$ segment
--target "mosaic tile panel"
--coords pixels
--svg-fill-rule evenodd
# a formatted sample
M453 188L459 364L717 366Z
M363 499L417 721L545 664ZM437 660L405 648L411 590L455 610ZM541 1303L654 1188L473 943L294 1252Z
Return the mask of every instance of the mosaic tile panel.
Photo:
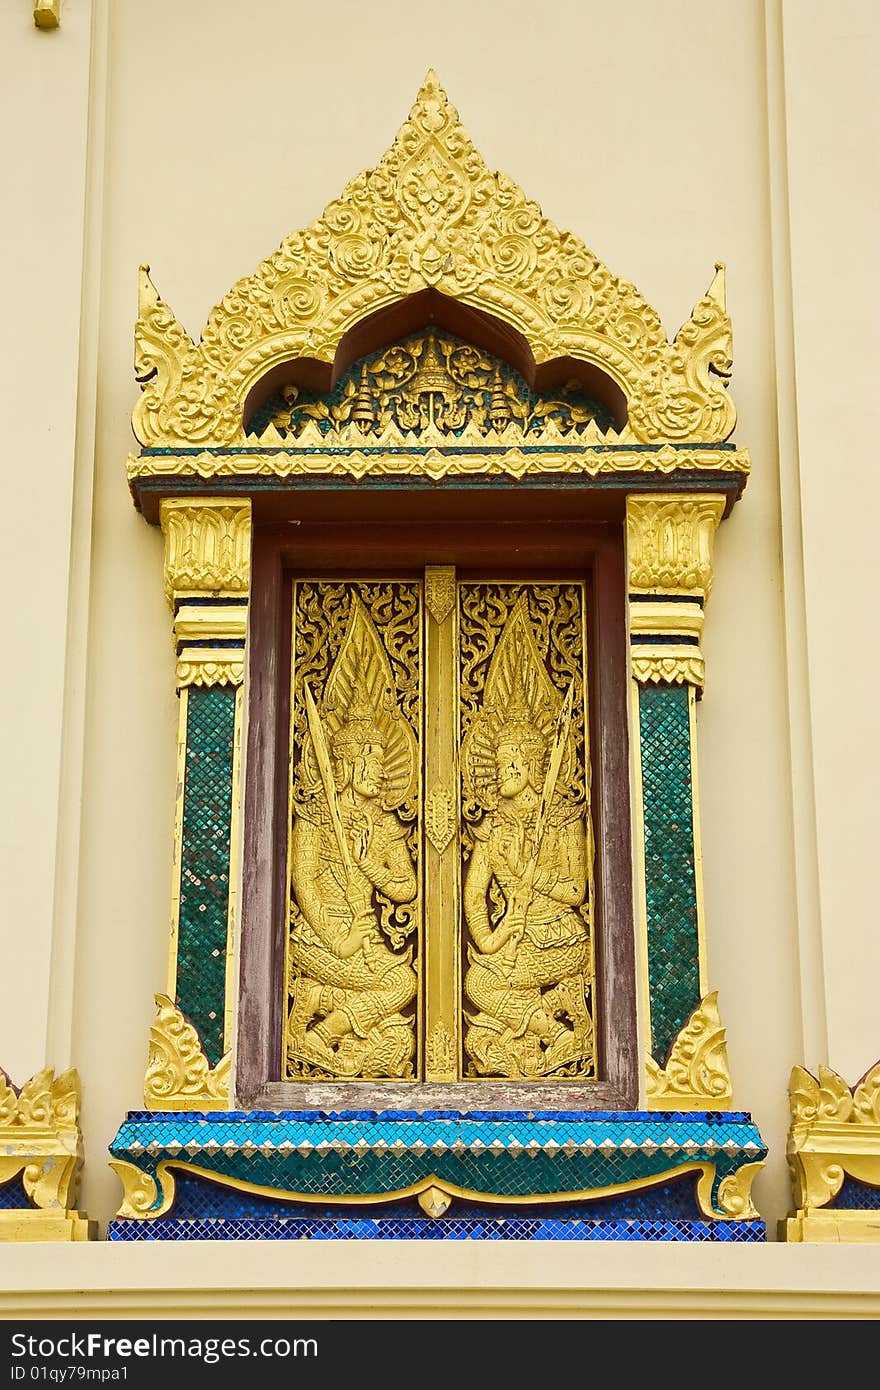
M766 1240L766 1227L762 1221L650 1220L563 1220L556 1217L418 1218L408 1220L361 1217L342 1218L234 1219L176 1221L161 1219L151 1223L114 1221L108 1227L108 1241L184 1240L292 1240L315 1239L354 1240L553 1240L753 1242Z
M675 1206L669 1196L677 1169L693 1184L698 1163L713 1176L713 1198L721 1181L744 1164L765 1159L767 1150L748 1114L741 1112L417 1112L390 1111L131 1113L111 1146L112 1154L155 1176L161 1162L173 1175L189 1164L218 1179L204 1183L201 1203L185 1177L178 1208L160 1219L276 1222L280 1220L343 1220L334 1197L364 1196L364 1206L343 1219L410 1220L380 1201L384 1193L411 1210L413 1200L393 1196L433 1176L473 1193L468 1219L495 1222L504 1203L480 1205L479 1194L516 1198L584 1193L620 1184L639 1184L644 1190L634 1206L634 1193L599 1198L606 1204L588 1219L663 1221L697 1220L699 1208ZM287 1210L273 1209L266 1194L219 1195L223 1178L272 1190L277 1199L291 1193ZM567 1199L565 1216L555 1204L542 1208L540 1219L584 1221L582 1199ZM521 1220L540 1218L514 1206L510 1214ZM297 1201L297 1194L320 1199L318 1203ZM462 1221L464 1204L459 1200L455 1216Z
M352 1216L351 1211L338 1206L299 1202L281 1197L268 1197L211 1182L191 1173L183 1172L177 1176L174 1203L170 1215L176 1221L197 1219L228 1220L278 1219L285 1218L333 1219ZM551 1210L540 1210L541 1217L551 1215L555 1220L576 1221L607 1219L648 1220L706 1220L697 1203L695 1175L689 1174L672 1182L586 1201L554 1203ZM387 1219L404 1219L423 1216L415 1198L388 1201L370 1210L371 1214ZM457 1199L456 1214L489 1221L501 1219L498 1205ZM521 1208L517 1214L535 1216L536 1212L524 1213ZM367 1209L362 1207L357 1214L364 1214Z
M644 845L652 1054L664 1066L676 1036L700 1001L699 957L692 807L691 761L688 692L687 686L641 686L639 696L644 828Z
M880 1210L880 1190L850 1176L846 1176L840 1191L823 1210L841 1209L852 1210Z
M212 1067L223 1055L226 958L235 690L228 686L203 688L191 686L188 697L187 740L183 816L176 1003L196 1028Z
M0 1210L34 1210L34 1204L28 1197L24 1189L21 1175L19 1175L0 1187Z

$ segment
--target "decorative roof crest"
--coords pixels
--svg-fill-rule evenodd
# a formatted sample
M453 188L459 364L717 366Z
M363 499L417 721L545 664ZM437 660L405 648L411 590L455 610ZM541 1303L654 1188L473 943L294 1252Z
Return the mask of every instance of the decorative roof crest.
M243 406L254 384L276 365L304 356L332 364L342 336L364 317L427 288L500 319L523 336L538 364L563 356L593 364L618 383L628 402L628 423L621 437L643 443L724 441L735 426L735 409L725 387L733 352L722 266L672 343L668 342L657 314L631 284L616 277L574 234L559 230L506 174L489 171L432 70L428 72L406 122L378 166L355 177L315 223L287 237L253 274L237 282L210 315L200 342L194 344L154 288L146 266L141 268L139 313L135 336L135 368L143 393L133 413L133 429L141 445L159 448L243 445Z

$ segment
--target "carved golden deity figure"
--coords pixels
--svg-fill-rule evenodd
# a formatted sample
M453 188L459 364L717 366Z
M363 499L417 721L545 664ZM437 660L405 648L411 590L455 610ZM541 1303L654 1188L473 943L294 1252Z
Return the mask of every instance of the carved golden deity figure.
M465 1048L477 1075L525 1078L592 1074L593 1030L589 999L592 965L587 909L589 856L584 804L569 794L575 752L572 730L574 681L564 702L546 675L529 628L525 604L520 602L508 621L489 670L483 707L469 730L462 747L463 776L475 802L489 812L472 826L473 846L464 882L464 910L471 941L464 992L480 1012L467 1018Z
M307 683L302 689L308 717L308 734L300 768L301 785L312 790L296 806L291 836L292 927L289 945L290 988L293 998L287 1028L287 1057L293 1074L322 1074L335 1077L404 1077L412 1074L414 1021L403 1014L418 990L411 951L392 951L384 935L381 905L411 905L417 897L418 883L406 841L407 827L393 812L411 791L417 777L415 738L394 702L390 670L380 640L361 602L353 595L348 632L324 694L325 717L321 719Z

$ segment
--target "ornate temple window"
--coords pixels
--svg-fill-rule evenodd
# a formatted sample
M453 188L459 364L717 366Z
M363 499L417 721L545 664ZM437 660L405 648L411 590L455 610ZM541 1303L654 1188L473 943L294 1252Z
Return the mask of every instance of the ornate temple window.
M133 416L141 451L128 465L136 505L164 530L180 692L179 777L169 980L152 1033L143 1112L129 1117L112 1148L126 1194L113 1239L145 1222L150 1235L241 1234L217 1190L255 1192L310 1234L309 1202L339 1205L318 1233L351 1234L345 1204L360 1204L372 1234L385 1230L378 1210L396 1201L403 1236L427 1219L450 1235L503 1210L515 1234L520 1207L570 1203L568 1214L537 1233L602 1234L616 1220L635 1238L761 1239L748 1188L766 1150L747 1113L735 1111L716 996L708 987L694 752L696 708L705 678L700 640L712 579L712 535L746 483L748 456L732 444L731 339L722 267L672 343L644 299L481 160L432 73L384 160L224 297L194 345L142 271L135 359L143 393ZM472 1203L468 1217L446 1216L451 1202ZM639 1191L639 1210L613 1203Z
M253 821L271 786L289 788L286 801L275 795L271 888L246 872L237 1075L242 1094L274 1103L297 1104L297 1081L572 1081L604 1107L632 1105L637 1095L625 681L625 602L621 529L593 520L578 502L531 489L543 521L524 520L521 490L498 481L491 489L454 498L437 523L437 491L380 496L381 520L360 520L370 500L363 482L310 503L282 525L256 526L254 588L270 570L263 621L252 613L252 680L272 666L278 687L252 717L251 740L279 751L258 792L252 783ZM422 431L478 460L509 431L517 439L600 437L612 419L573 376L562 390L537 392L504 361L433 326L355 362L327 396L286 385L256 411L249 429L260 439L337 438L349 423L366 441L390 430L423 440Z

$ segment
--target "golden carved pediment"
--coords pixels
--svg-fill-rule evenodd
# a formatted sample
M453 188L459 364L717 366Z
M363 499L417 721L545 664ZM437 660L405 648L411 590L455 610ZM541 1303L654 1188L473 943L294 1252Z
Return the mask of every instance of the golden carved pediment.
M574 234L558 229L508 176L488 169L433 72L428 73L406 122L378 166L356 176L314 224L287 237L253 274L238 281L211 313L200 341L195 345L154 289L146 266L141 269L139 315L136 328L136 375L144 391L133 413L133 430L143 446L161 449L244 446L243 413L250 391L271 370L300 357L331 365L343 337L366 316L429 289L502 322L521 335L537 365L564 357L592 365L613 381L627 399L627 423L611 440L635 443L716 443L726 439L735 425L735 410L724 383L731 366L732 341L721 268L672 343L668 341L656 312L630 283L615 276Z

